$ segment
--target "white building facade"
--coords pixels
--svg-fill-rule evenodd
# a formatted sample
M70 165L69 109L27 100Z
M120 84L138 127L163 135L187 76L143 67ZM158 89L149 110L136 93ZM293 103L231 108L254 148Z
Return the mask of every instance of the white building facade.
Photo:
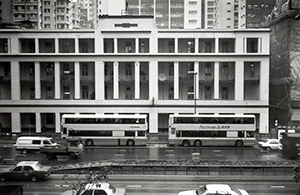
M61 115L67 113L132 114L148 114L149 132L154 134L168 130L168 114L189 114L193 113L202 114L254 114L257 119L257 133L269 133L269 29L215 30L167 30L157 29L154 23L153 17L139 16L101 16L98 22L99 27L94 30L33 30L5 29L0 32L0 121L2 128L2 132L10 132L14 134L43 134L52 133L61 134Z

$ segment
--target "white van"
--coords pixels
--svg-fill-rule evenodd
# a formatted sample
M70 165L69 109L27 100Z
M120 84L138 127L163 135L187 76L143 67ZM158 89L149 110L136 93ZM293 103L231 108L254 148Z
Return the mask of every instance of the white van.
M55 146L57 145L52 138L46 137L19 137L17 140L16 144L14 145L16 148L16 150L38 150L43 146Z

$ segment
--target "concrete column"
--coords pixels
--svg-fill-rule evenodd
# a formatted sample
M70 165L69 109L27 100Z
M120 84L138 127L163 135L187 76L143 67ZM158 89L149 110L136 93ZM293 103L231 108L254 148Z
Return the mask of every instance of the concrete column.
M35 113L36 119L36 133L41 133L41 113L37 112Z
M156 61L150 61L149 64L149 98L153 100L157 100L158 98L158 62Z
M60 113L57 113L56 111L55 116L55 133L61 133L61 118Z
M114 53L118 53L118 39L116 38L114 38Z
M268 58L266 59L261 61L260 66L260 85L259 94L260 92L260 100L264 101L269 102L269 80L268 82L269 76L269 72L270 67L269 63L269 59Z
M59 53L59 42L58 38L55 38L55 53Z
M242 61L236 61L235 70L235 100L244 100L244 62Z
M154 113L150 113L149 116L149 133L158 133L158 113L156 112L152 112Z
M114 64L113 70L114 68L113 75L114 73L113 80L113 98L115 99L119 99L119 62L115 61Z
M178 53L178 38L175 38L174 41L174 45L175 49L174 47L174 53Z
M60 64L59 62L55 62L54 65L55 84L55 99L60 99L61 97L61 89L60 82L61 78L60 73Z
M174 62L174 99L179 99L179 62Z
M95 61L95 100L104 100L105 98L105 81L104 70L104 66L105 66L103 61Z
M75 53L79 53L79 39L77 38L75 38Z
M11 113L11 123L12 123L11 125L12 129L12 133L21 133L21 120L20 113Z
M196 75L195 74L194 79L196 79L196 83L194 80L195 86L193 87L195 87L194 91L195 95L194 93L196 99L199 99L200 96L199 91L200 93L199 86L199 74L200 76L199 71L199 62L194 62L194 72Z
M138 62L135 62L135 84L134 82L135 86L135 99L140 99L140 62L136 61Z
M195 38L195 53L199 53L199 39L197 38Z
M38 38L35 38L35 53L39 53L39 42Z
M219 38L216 38L215 41L215 53L219 53Z
M20 66L18 61L11 61L11 99L14 100L19 100L21 99L20 86Z
M135 53L139 53L139 39L137 38L135 38Z
M75 62L74 65L74 85L75 99L80 99L81 95L80 97L80 64L79 62Z
M41 99L41 81L40 83L41 79L40 64L39 62L35 62L35 99Z
M219 62L215 62L214 65L214 99L217 100L219 99L219 79L220 81L219 74Z

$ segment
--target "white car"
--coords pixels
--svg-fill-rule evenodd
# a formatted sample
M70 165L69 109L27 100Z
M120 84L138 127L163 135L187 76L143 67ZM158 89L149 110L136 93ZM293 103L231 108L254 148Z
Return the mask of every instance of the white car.
M269 150L273 149L271 150L281 150L282 148L282 143L281 145L280 140L276 139L266 139L268 140L258 142L258 146L263 149Z
M233 190L229 185L225 184L207 184L203 186L201 186L197 189L193 190L183 191L179 192L178 195L224 195L222 194L231 195L249 195L247 191L242 189L237 189Z
M86 185L84 190L79 194L82 195L126 195L126 190L124 189L117 189L109 184L110 183L90 183ZM74 190L70 190L62 193L61 195L75 195L78 193Z

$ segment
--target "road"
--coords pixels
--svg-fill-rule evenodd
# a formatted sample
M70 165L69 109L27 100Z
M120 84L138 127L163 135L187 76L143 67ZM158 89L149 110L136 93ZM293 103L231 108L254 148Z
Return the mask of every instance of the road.
M69 163L86 162L104 160L122 160L126 159L135 160L192 160L194 154L199 154L201 160L256 160L263 161L272 160L276 161L284 159L279 151L261 152L259 148L255 147L245 147L241 148L231 147L184 147L86 147L83 154L77 159L70 160L67 162L58 162L54 160L49 161L42 155L36 152L32 152L25 154L19 151L15 151L14 147L9 146L0 147L0 155L5 159L30 160L42 160L46 163Z
M137 175L133 176L119 175L110 176L110 182L114 187L121 188L125 188L127 191L127 195L176 195L180 191L194 189L201 185L209 183L225 183L230 185L234 188L239 188L247 190L250 195L294 195L296 191L296 186L293 181L285 178L281 179L269 178L244 178L236 177L230 178L222 177L218 177L184 176L176 177L178 176L141 176ZM6 184L24 184L24 195L58 195L68 189L68 185L75 183L75 180L68 180L67 184L62 178L62 175L56 174L47 178L43 181L35 182L6 182Z

